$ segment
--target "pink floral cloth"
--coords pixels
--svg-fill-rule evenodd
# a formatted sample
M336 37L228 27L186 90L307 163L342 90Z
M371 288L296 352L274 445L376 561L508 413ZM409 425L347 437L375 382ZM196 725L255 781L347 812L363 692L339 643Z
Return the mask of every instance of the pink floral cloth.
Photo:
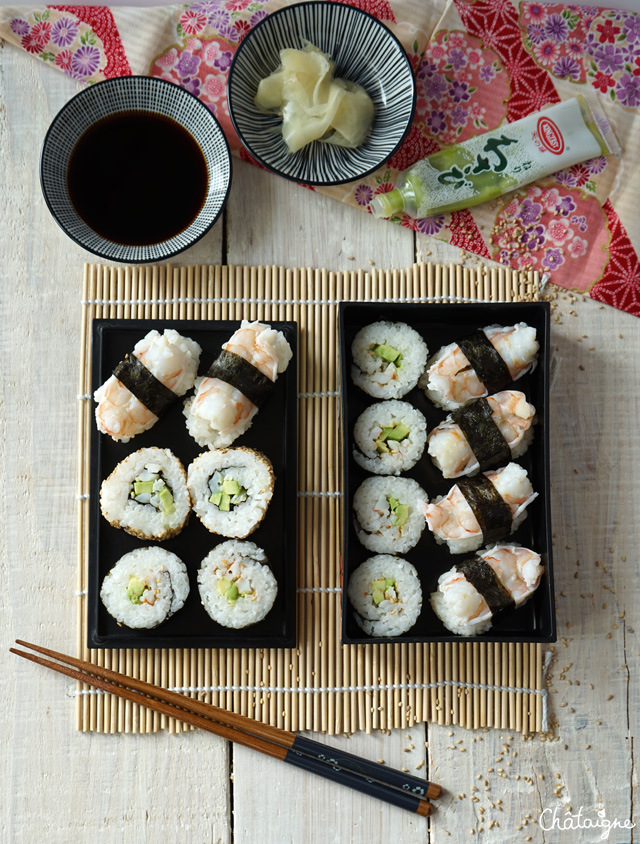
M376 174L350 185L317 190L367 211L373 195L393 189L401 171L429 153L588 90L596 94L611 121L623 151L621 158L599 157L567 169L512 194L500 202L487 203L470 210L415 220L406 216L390 222L432 235L517 269L533 268L549 274L551 281L640 316L640 218L636 212L640 183L640 14L594 7L500 0L350 0L385 23L402 41L417 75L417 104L411 131L399 151ZM226 93L227 75L235 50L252 26L287 0L201 0L187 5L141 9L97 6L45 6L37 8L0 8L0 36L74 78L87 83L130 73L154 75L184 86L205 102L221 123L234 153L251 162L235 133L229 117Z

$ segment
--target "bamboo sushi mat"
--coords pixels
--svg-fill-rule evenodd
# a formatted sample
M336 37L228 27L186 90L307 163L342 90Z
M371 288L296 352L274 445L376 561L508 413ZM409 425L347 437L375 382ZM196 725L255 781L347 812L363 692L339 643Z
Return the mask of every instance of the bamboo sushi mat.
M426 721L477 728L487 726L529 733L547 730L547 702L541 644L461 643L340 645L341 473L340 469L337 305L340 300L409 302L522 301L540 298L539 274L523 275L510 270L421 264L406 270L331 272L324 270L237 266L141 267L86 265L84 274L81 377L79 409L79 532L78 653L81 658L221 706L288 730L311 730L333 734L408 727ZM90 650L86 648L86 631L89 504L89 441L93 415L91 396L91 322L95 318L240 320L296 320L299 326L298 479L297 647L292 649ZM77 691L77 728L82 731L147 733L164 729L180 733L187 725L79 684Z

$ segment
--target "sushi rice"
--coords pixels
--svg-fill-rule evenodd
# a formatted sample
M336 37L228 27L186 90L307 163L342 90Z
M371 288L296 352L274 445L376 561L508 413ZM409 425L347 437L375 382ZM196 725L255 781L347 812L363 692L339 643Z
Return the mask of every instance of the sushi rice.
M422 456L426 442L426 421L424 415L408 402L389 400L371 405L357 419L354 428L354 436L355 444L353 454L356 463L368 472L384 475L397 475L412 468Z
M355 611L354 616L357 623L367 634L377 637L390 637L397 636L409 630L415 623L422 609L422 590L416 569L408 562L397 556L382 554L371 557L360 565L352 574L349 580L347 595Z
M256 529L265 515L273 494L275 477L270 461L257 450L240 447L207 451L197 457L189 467L187 485L192 498L194 511L208 530L226 537L244 538Z
M236 629L247 627L263 619L270 611L276 598L278 588L276 580L269 566L265 552L252 542L231 539L219 544L204 558L198 573L198 585L203 606L212 619L223 626Z
M120 462L101 486L100 502L102 514L111 525L141 539L166 540L180 533L188 521L191 508L191 501L187 486L187 476L179 459L169 450L156 447L137 450Z
M359 540L367 549L379 553L404 553L414 547L419 540L425 527L424 513L428 500L426 493L415 480L390 476L367 478L358 488L353 498L354 521L355 532Z
M368 394L376 398L389 399L402 397L415 387L424 370L428 354L427 346L420 334L405 323L380 321L364 327L356 335L351 345L352 359L352 378L355 384Z
M185 564L174 554L156 546L136 549L126 554L120 559L103 580L100 596L105 607L118 623L131 628L154 628L181 609L189 593L189 581Z

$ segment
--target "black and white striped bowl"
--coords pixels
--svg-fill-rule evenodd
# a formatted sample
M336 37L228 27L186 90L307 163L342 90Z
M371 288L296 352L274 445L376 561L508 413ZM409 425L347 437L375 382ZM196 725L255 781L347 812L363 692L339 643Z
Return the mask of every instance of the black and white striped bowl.
M371 15L354 7L337 2L322 2L314 0L286 7L269 15L253 28L243 40L233 59L228 82L228 99L231 118L241 140L253 157L270 170L289 179L313 186L337 185L362 178L378 168L396 152L410 129L415 102L415 83L410 63L401 44L387 28ZM350 149L316 141L295 153L290 153L278 129L281 125L281 118L261 112L253 103L259 82L280 66L280 50L286 48L302 49L308 41L328 54L335 63L335 76L360 84L374 101L375 113L371 130L365 142L357 148Z
M166 259L188 248L210 230L222 212L227 199L231 181L231 166L229 148L222 129L206 105L188 91L167 81L152 77L130 76L106 80L84 89L67 103L55 117L45 137L40 162L40 179L45 200L54 218L68 236L85 249L103 258L128 263L142 263ZM66 177L69 158L76 143L85 131L103 118L116 113L133 110L151 112L173 118L191 134L204 154L208 171L208 191L202 208L189 226L168 240L148 245L125 245L105 239L88 226L75 210L69 196ZM110 186L104 185L96 193L96 201L100 202L101 190L108 190ZM96 185L100 182L99 161L96 165Z

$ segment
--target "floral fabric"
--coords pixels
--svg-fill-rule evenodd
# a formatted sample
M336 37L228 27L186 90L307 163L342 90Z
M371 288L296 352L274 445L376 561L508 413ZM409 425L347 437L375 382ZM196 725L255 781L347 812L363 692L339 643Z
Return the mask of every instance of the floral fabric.
M395 187L403 170L430 153L588 90L601 101L623 149L622 158L599 157L559 172L502 199L469 210L414 220L407 216L389 222L435 236L517 269L538 269L559 285L585 292L596 299L640 316L640 220L636 212L636 198L640 192L640 23L640 14L594 7L509 0L376 0L349 0L385 23L403 43L416 74L417 102L413 125L401 148L375 175L350 185L317 190L367 211L372 198ZM187 88L206 103L222 125L234 153L250 161L231 125L226 96L227 75L236 47L255 24L288 0L202 0L189 4L145 9L93 6L45 6L37 8L0 8L0 37L85 83L132 73L158 76Z

